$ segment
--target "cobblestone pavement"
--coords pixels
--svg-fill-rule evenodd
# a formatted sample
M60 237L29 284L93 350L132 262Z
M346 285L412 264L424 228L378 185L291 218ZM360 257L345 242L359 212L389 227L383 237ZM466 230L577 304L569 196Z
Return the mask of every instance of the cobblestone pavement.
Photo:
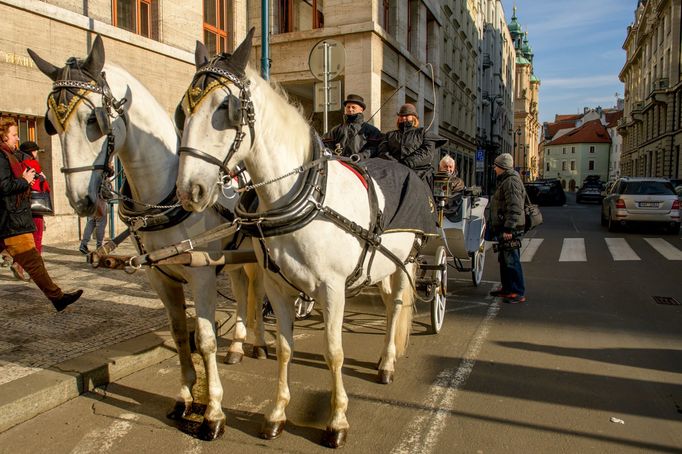
M32 282L27 283L16 280L9 268L0 268L0 385L26 376L59 363L166 326L168 322L163 305L151 288L143 271L132 274L117 270L93 269L78 250L78 242L43 247L43 256L50 274L58 285L68 291L78 288L84 289L84 294L78 301L61 313L57 313L49 302ZM218 309L234 308L227 279L223 276L219 281ZM116 255L134 254L133 245L127 240L115 251ZM191 295L186 288L188 314L194 315L194 310Z

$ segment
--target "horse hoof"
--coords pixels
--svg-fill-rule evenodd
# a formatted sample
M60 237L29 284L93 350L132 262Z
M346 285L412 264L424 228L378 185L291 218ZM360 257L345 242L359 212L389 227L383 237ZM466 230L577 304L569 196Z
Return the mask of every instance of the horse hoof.
M337 448L341 447L345 444L347 436L348 429L332 430L334 429L327 428L324 433L321 442L322 445L329 448Z
M167 418L173 420L181 420L187 416L191 413L192 406L192 402L181 402L177 401L171 411L166 414Z
M228 352L224 360L225 365L226 364L231 364L229 365L237 364L241 362L243 357L243 353L235 352Z
M277 438L281 434L286 423L286 421L276 421L272 422L268 421L265 421L260 431L259 435L261 439L271 440Z
M393 382L394 371L382 370L380 370L378 376L378 382L382 384L389 384Z
M225 418L214 421L204 419L198 430L197 435L198 438L204 441L212 441L219 437L224 433L225 423Z
M254 346L252 350L252 354L251 356L252 358L261 360L264 359L268 359L268 354L267 347L263 346Z

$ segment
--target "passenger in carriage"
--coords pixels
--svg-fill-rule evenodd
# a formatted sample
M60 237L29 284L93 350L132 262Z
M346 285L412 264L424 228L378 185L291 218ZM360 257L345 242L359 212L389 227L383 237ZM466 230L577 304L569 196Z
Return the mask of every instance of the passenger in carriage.
M457 168L456 163L450 155L445 155L439 163L439 172L436 178L436 183L437 187L435 192L445 195L443 211L445 217L452 222L458 222L462 220L462 212L461 208L462 204L463 191L465 187L464 181L457 176ZM441 177L446 175L446 179Z
M445 173L449 175L448 182L449 189L449 193L452 194L463 191L465 187L464 181L458 177L458 173L456 163L452 157L448 153L439 161L439 172Z
M413 104L407 103L402 105L397 115L397 130L389 131L379 146L378 157L395 160L415 171L426 184L433 190L434 171L433 166L436 148L442 146L446 141L429 134L425 128L419 126L419 119L417 111Z
M327 132L323 138L323 142L337 154L346 157L350 157L355 161L375 156L377 152L377 147L383 138L383 135L379 129L372 125L364 121L364 117L363 113L366 107L364 100L361 96L354 94L349 94L344 102L344 108L343 123L336 126Z
M32 218L30 196L30 188L36 177L35 170L31 168L24 168L14 155L15 148L19 141L17 126L13 119L1 119L0 125L0 249L4 248L14 260L22 266L39 288L52 303L57 311L61 311L74 302L81 296L82 290L66 293L53 282L46 269L42 258L36 247L32 232L36 229Z

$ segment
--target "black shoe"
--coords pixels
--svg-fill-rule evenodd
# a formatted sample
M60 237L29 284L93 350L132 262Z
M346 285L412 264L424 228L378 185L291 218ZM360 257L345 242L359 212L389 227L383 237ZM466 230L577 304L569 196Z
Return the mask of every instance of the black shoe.
M79 250L82 254L87 255L89 253L89 249L88 249L87 245L81 244L79 248Z
M489 292L489 295L494 297L498 297L503 296L507 294L509 294L509 292L501 288L498 289L494 290L493 290Z
M64 292L63 296L55 300L51 300L53 305L58 312L62 311L68 306L79 299L83 292L82 288L73 292L65 293Z

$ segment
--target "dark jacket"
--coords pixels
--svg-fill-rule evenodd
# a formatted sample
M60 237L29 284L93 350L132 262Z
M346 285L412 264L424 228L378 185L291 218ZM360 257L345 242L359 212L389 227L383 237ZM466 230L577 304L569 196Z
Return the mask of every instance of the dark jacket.
M25 233L32 233L35 229L30 206L30 198L26 194L30 187L28 182L24 179L15 177L13 173L8 159L4 152L0 151L0 239L10 238Z
M490 218L491 226L494 233L514 233L523 232L525 223L524 207L525 199L525 189L518 173L513 170L507 170L497 177L497 188L491 199Z
M435 153L437 146L441 146L445 141L434 136L428 134L423 127L405 129L404 131L396 130L391 131L386 134L384 139L379 146L378 156L389 159L393 159L405 165L413 170L432 188L433 184Z
M377 151L377 147L383 137L379 129L368 123L364 122L364 117L360 113L351 124L345 122L336 126L327 132L323 138L323 142L334 151L339 143L341 150L340 156L349 157L354 154L358 154L364 159L375 156Z

